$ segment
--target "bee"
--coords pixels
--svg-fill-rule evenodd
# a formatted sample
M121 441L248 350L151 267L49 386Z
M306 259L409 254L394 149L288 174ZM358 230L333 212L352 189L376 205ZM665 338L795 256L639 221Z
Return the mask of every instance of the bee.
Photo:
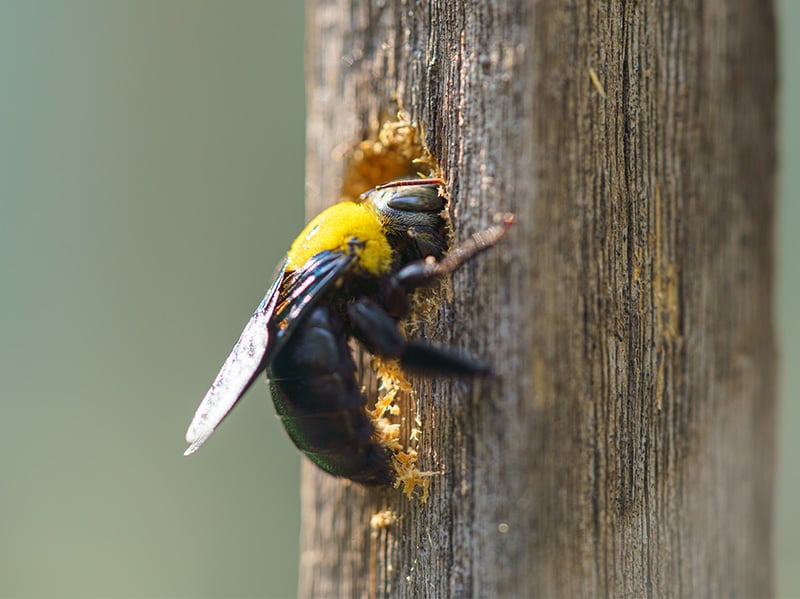
M330 474L368 485L392 484L395 474L391 466L392 452L377 440L375 426L367 411L367 401L360 390L348 341L353 337L371 354L398 361L403 369L425 375L476 376L491 374L492 368L484 362L420 340L406 340L398 328L398 322L409 313L409 294L417 288L430 285L502 239L513 222L513 215L505 214L501 223L487 228L448 252L447 224L443 216L446 201L439 193L441 179L415 179L386 183L367 192L356 201L344 201L327 209L311 220L293 243L267 293L246 326L198 408L185 436L189 446L184 455L193 454L208 438L258 376L266 370L275 407L292 441L313 462Z

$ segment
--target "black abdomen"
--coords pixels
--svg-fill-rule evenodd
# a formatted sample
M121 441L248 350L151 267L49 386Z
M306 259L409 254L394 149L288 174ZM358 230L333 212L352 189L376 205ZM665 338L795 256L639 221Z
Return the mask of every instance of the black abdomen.
M374 439L375 427L365 410L366 400L360 392L356 380L356 368L350 353L343 324L340 318L330 306L323 305L314 309L296 329L271 362L268 372L275 407L295 445L315 463L331 474L367 484L387 484L393 481L389 452Z

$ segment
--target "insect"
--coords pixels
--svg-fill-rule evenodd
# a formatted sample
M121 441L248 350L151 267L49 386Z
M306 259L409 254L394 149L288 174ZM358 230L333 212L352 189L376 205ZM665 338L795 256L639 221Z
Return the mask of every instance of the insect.
M441 179L413 179L384 184L364 193L357 202L345 201L326 209L308 224L293 243L274 280L200 404L187 431L188 455L194 453L208 438L258 376L266 370L276 409L293 443L326 472L366 484L389 484L394 480L390 451L376 440L375 427L366 410L367 402L360 390L348 342L353 337L373 355L398 360L404 369L426 375L484 376L492 371L486 363L419 340L406 340L398 329L398 321L409 312L409 295L414 289L434 283L501 239L513 222L513 215L505 215L502 222L476 234L447 253L448 243L444 217L445 199L438 194Z

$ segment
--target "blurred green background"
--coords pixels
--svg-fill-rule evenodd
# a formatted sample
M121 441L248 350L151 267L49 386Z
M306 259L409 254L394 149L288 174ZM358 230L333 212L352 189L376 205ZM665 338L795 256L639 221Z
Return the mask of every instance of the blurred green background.
M267 286L274 266L303 222L304 107L303 98L303 5L299 1L109 0L0 0L0 375L4 413L0 421L0 595L4 597L198 597L293 596L296 587L299 519L298 457L275 418L264 384L259 386L196 457L183 459L183 432L199 399ZM780 484L777 510L776 549L780 595L800 597L800 470L793 462L800 453L800 404L800 321L793 307L800 297L799 235L800 140L799 1L781 0L782 81L779 330L783 344Z
M111 597L292 596L296 587L299 524L298 483L299 458L276 419L263 382L199 454L185 459L183 435L194 409L270 281L275 266L304 221L303 7L301 2L233 1L0 0L0 276L2 280L0 362L3 413L0 427L0 596Z

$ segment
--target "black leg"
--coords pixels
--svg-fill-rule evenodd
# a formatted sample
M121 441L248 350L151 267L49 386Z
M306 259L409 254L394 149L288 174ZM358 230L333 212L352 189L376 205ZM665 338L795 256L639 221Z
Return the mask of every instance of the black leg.
M407 344L400 360L401 366L409 371L421 374L465 376L483 376L492 374L492 368L487 364L472 358L461 355L446 347L435 346L419 341L412 341Z
M492 370L487 364L471 358L463 356L450 349L431 345L420 341L407 342L397 329L396 322L377 304L370 300L362 299L348 306L348 315L354 336L372 353L385 358L399 359L402 367L413 372L424 374L471 376L491 374Z
M347 306L347 311L353 334L371 353L387 358L399 358L402 354L407 341L398 331L396 321L390 317L383 308L373 301L366 299L361 299Z

